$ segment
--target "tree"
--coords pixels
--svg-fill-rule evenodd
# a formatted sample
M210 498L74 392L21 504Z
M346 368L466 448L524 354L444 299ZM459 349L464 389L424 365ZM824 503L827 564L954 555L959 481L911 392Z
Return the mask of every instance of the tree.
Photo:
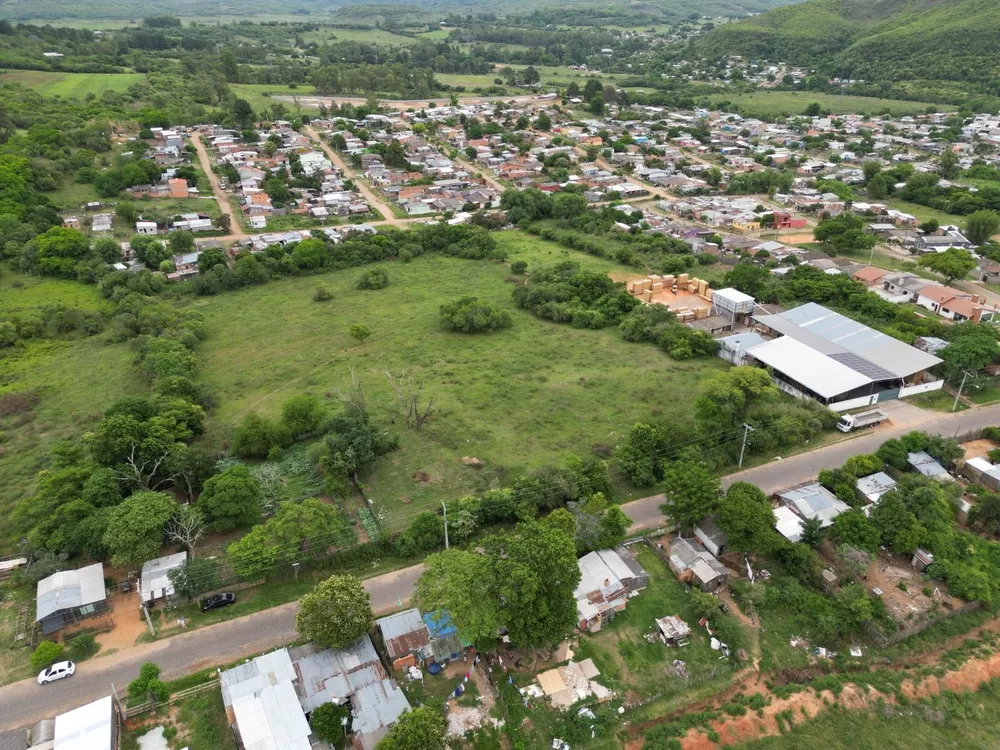
M586 500L572 505L574 517L569 517L573 522L572 527L563 523L558 515L565 509L558 509L544 519L543 523L559 523L570 535L575 537L578 551L583 552L617 547L624 541L627 532L633 521L616 505L610 505L602 492L596 492Z
M439 750L447 745L445 741L446 723L443 714L433 706L426 705L403 714L391 728L386 736L381 739L374 750Z
M89 239L79 231L64 227L52 227L35 239L35 243L37 247L36 260L39 271L44 274L64 276L74 276L76 263L83 259L89 254L90 248Z
M284 426L279 426L252 412L245 416L243 422L234 435L232 443L233 454L243 458L266 458L272 452L291 445L292 441L292 436Z
M196 248L194 235L190 232L185 230L175 230L169 236L168 243L170 251L175 255L183 254L193 252Z
M524 275L527 269L528 265L526 261L522 260L512 262L510 267L513 274L518 275Z
M110 553L112 565L125 566L139 565L157 556L163 543L166 523L177 513L177 502L168 494L149 491L140 491L130 496L112 510L104 536L103 541Z
M952 148L948 147L942 153L938 160L938 165L940 170L941 176L948 180L953 179L958 176L961 171L958 155Z
M590 98L588 102L588 108L591 113L597 116L603 116L605 108L605 103L603 93L597 94Z
M413 520L402 535L399 542L408 555L417 552L427 552L443 545L444 539L444 521L442 517L431 511L425 511L415 516Z
M429 612L448 610L462 638L476 645L477 649L491 649L495 644L499 630L504 624L500 603L493 594L494 576L487 557L476 552L457 549L451 549L430 555L424 559L424 570L416 584L415 600L422 611Z
M229 545L226 550L226 557L235 574L240 578L246 581L255 581L275 573L280 561L281 552L272 542L264 526L255 526L247 534L237 541Z
M347 575L334 575L317 585L315 589L300 600L300 609L296 617L296 627L300 635L321 645L332 648L343 648L368 632L375 625L371 608L370 595L363 587L357 578Z
M976 265L976 261L968 251L953 247L939 253L930 253L919 260L921 266L929 268L945 277L946 284L951 284L954 280L964 278Z
M866 184L869 183L882 172L882 164L878 161L866 161L863 165L864 179Z
M310 713L309 724L314 734L320 739L332 745L342 742L345 735L350 732L352 725L352 716L350 708L347 704L339 705L331 702L321 704Z
M62 660L64 656L65 648L63 644L59 644L46 640L42 640L32 653L30 659L32 667L39 670L45 668L58 661Z
M379 268L375 268L367 271L362 275L356 285L359 290L375 290L382 289L388 286L389 282L389 276L386 270Z
M996 329L991 325L983 325L971 322L964 322L951 327L950 344L940 351L940 356L945 362L950 375L967 371L978 372L995 361L1000 355L1000 343L998 343Z
M1000 229L1000 213L990 210L979 210L969 215L966 222L966 229L965 233L968 239L975 244L980 245L987 243Z
M317 397L307 394L301 394L290 398L282 405L282 424L295 439L310 435L317 432L323 423L324 415L323 406Z
M513 318L510 312L493 304L471 296L464 296L440 307L440 319L443 326L448 330L467 333L476 333L496 331L510 327L513 323Z
M350 336L362 344L372 333L369 327L362 323L357 323L350 326L349 331Z
M208 248L199 255L198 262L198 267L199 273L204 274L217 266L227 266L228 262L225 253L220 249L212 248Z
M198 541L203 535L206 529L204 515L200 508L190 505L185 505L180 507L177 513L167 526L166 531L168 539L175 541L185 546L193 557L195 547Z
M735 288L757 299L764 297L766 289L771 281L771 274L767 269L751 262L740 262L726 274L724 282L726 286Z
M168 571L168 577L176 592L186 597L190 600L204 593L217 589L221 582L221 574L219 562L215 559L190 557L182 567L172 569Z
M868 519L864 512L859 509L855 509L841 513L835 518L829 532L829 536L840 544L846 544L873 554L877 553L880 542L880 535L878 530Z
M169 698L169 688L159 679L160 669L156 663L146 662L140 668L139 676L128 685L129 703L137 703L152 700L159 702L166 702Z
M636 487L646 487L654 485L662 475L663 464L660 459L660 455L666 443L666 432L661 426L644 423L637 423L632 427L624 443L616 452L616 460L619 468L630 484Z
M822 528L823 530L822 520L818 518L810 518L802 521L801 525L800 540L802 544L808 547L813 548L817 547L822 540Z
M403 408L407 427L414 426L419 431L432 413L436 399L431 397L421 406L421 399L423 394L424 384L416 382L412 375L407 376L404 370L397 375L386 368L383 371L387 378L399 404ZM394 414L392 421L396 420Z
M775 519L772 507L766 496L758 487L746 482L735 482L727 491L721 506L719 526L727 534L729 547L735 551L747 553L770 554L780 544L780 539L774 529Z
M544 112L535 120L534 127L539 130L546 131L551 130L552 124L551 118Z
M242 526L248 526L259 520L261 512L261 501L260 488L244 464L235 464L221 473L210 478L204 484L204 488L198 502L198 508L203 511L211 530L223 532Z
M663 461L663 480L666 502L660 506L661 511L674 523L681 532L689 530L700 520L714 513L719 507L721 495L721 484L708 465L697 458L693 451L686 451L682 457L675 461Z

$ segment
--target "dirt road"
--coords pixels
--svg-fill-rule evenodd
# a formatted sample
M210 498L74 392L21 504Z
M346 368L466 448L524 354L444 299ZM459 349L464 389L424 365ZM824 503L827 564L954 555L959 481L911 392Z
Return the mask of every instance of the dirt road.
M221 186L220 180L212 168L212 163L203 140L202 133L193 132L191 136L191 140L197 152L200 165L211 183L214 196L221 212L229 216L231 229L228 235L215 239L235 241L248 237L240 223L238 215L234 213L228 196Z
M345 175L352 179L357 188L365 198L371 207L383 217L383 223L393 226L405 226L408 220L399 218L394 215L391 207L372 190L363 179L359 172L349 165L338 152L325 142L312 125L302 127L304 131L313 139L319 143L324 152L331 160Z

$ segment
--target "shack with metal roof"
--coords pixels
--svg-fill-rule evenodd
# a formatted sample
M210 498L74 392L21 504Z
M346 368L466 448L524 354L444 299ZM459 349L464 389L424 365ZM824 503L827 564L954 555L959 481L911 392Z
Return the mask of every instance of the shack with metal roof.
M830 526L838 515L851 508L818 482L812 482L785 490L777 494L780 501L803 520L816 519L820 521L822 529Z
M66 626L101 614L108 609L102 563L97 563L77 570L60 571L38 582L36 592L36 622L40 625L43 636L54 633Z
M413 608L376 620L376 625L379 631L394 669L403 669L408 666L416 664L416 656L430 644L430 635L427 626L418 609Z

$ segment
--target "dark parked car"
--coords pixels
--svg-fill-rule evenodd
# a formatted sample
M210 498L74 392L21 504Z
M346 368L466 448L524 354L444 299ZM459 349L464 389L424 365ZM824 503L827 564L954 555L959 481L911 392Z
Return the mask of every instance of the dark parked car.
M231 592L225 592L206 598L201 601L201 611L205 612L234 604L236 601L236 595Z

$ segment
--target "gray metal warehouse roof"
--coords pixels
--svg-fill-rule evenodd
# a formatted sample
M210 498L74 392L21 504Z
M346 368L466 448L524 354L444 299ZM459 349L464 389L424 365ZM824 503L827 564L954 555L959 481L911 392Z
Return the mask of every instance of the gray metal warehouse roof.
M940 358L922 351L815 303L810 302L778 315L770 316L755 316L758 322L786 336L794 338L826 355L854 354L895 377L903 378L929 368L941 362Z

